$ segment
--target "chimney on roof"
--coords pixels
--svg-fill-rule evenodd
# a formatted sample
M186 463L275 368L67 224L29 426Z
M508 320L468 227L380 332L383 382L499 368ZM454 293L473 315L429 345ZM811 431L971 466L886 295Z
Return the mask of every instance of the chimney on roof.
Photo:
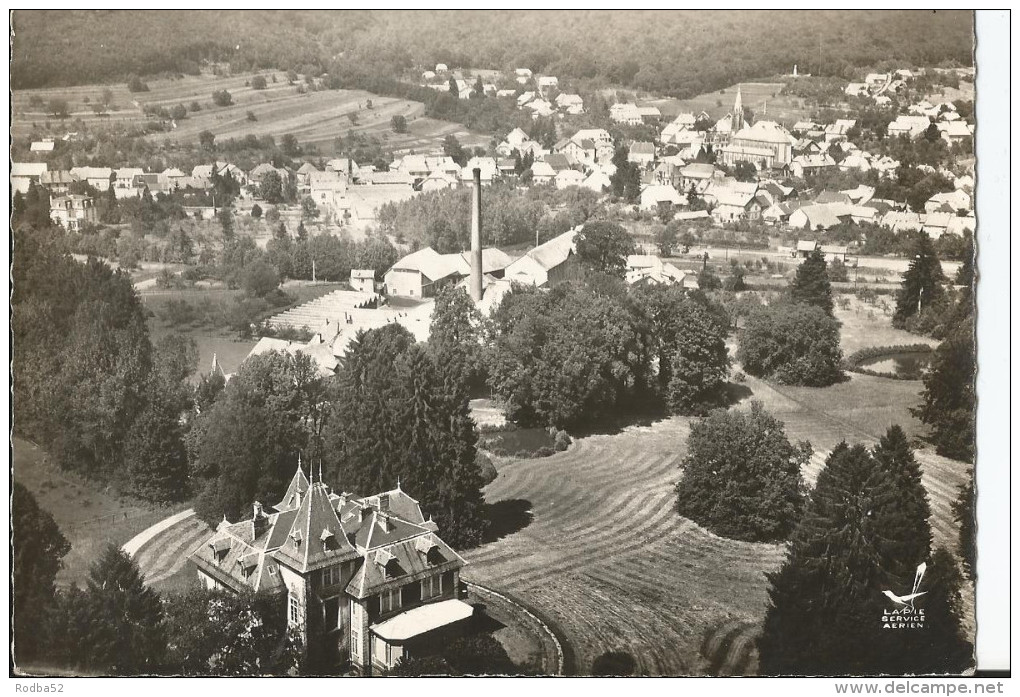
M254 536L257 537L269 526L269 517L265 514L263 506L258 500L253 503L253 524Z
M471 242L470 294L473 301L478 302L482 299L482 257L481 234L482 219L481 204L481 171L479 167L474 167L473 172L474 189L473 194Z
M394 524L388 512L380 511L377 516L381 527L384 531L389 532L394 529Z

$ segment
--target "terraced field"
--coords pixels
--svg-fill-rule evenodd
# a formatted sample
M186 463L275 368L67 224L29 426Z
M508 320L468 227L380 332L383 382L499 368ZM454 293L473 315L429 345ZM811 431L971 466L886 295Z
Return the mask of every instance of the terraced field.
M422 103L381 96L359 90L338 90L298 93L296 86L287 84L283 73L276 73L278 82L272 84L271 73L264 73L269 83L265 90L255 90L245 84L253 75L185 77L181 79L151 81L149 92L131 94L124 85L101 85L18 91L13 98L12 134L15 138L29 135L37 124L48 122L62 132L76 128L70 122L63 124L48 116L43 109L30 106L30 98L38 95L47 105L51 99L66 99L73 120L78 120L89 129L99 129L149 121L142 111L145 105L171 107L198 101L202 108L177 123L175 130L150 136L151 140L195 143L200 132L207 129L220 139L242 137L249 134L281 136L289 133L295 135L301 144L317 146L320 153L333 154L332 144L335 137L352 131L375 135L383 139L387 147L396 151L421 151L440 147L444 136L453 134L465 145L483 145L489 141L487 136L469 132L461 125L424 117ZM99 102L105 89L112 91L114 108L105 116L96 116L84 101ZM231 93L233 105L218 108L212 102L212 92L226 89ZM398 114L407 118L408 133L398 135L391 130L391 118ZM252 122L246 117L250 110L258 120Z

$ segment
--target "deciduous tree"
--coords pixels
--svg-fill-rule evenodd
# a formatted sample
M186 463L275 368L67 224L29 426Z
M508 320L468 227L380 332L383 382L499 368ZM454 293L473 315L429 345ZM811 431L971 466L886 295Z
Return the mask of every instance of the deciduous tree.
M749 374L764 378L774 379L784 384L816 386L828 386L842 379L839 323L820 308L806 305L779 303L752 311L747 320L739 344L737 359Z
M634 253L635 247L634 241L623 227L615 223L607 222L588 222L575 237L576 248L579 262L594 273L605 274L622 278L626 271L627 256Z
M750 411L717 411L692 426L688 442L688 453L682 464L683 476L676 488L679 513L720 535L748 541L775 541L785 539L800 519L804 504L804 487L800 471L812 455L810 444L804 442L795 446L787 439L781 422L766 412L760 402L752 402Z

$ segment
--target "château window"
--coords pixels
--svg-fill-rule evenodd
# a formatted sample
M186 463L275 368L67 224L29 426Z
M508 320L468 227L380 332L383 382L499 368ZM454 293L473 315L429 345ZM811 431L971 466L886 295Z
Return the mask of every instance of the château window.
M443 591L443 577L441 574L428 577L421 580L422 594L422 600L436 597L442 595Z
M300 625L300 610L297 596L291 592L288 596L288 620L291 625Z
M399 588L380 593L379 598L379 602L380 614L385 614L401 608L401 598L400 589Z
M341 582L341 566L335 565L322 569L321 573L322 585L325 586L329 586L337 584Z

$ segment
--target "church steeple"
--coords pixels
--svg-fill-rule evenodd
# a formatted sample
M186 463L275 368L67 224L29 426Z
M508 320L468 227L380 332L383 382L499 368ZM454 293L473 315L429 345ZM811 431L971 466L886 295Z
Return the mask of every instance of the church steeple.
M744 127L745 124L741 93L739 85L738 87L731 119L731 132L735 133Z

